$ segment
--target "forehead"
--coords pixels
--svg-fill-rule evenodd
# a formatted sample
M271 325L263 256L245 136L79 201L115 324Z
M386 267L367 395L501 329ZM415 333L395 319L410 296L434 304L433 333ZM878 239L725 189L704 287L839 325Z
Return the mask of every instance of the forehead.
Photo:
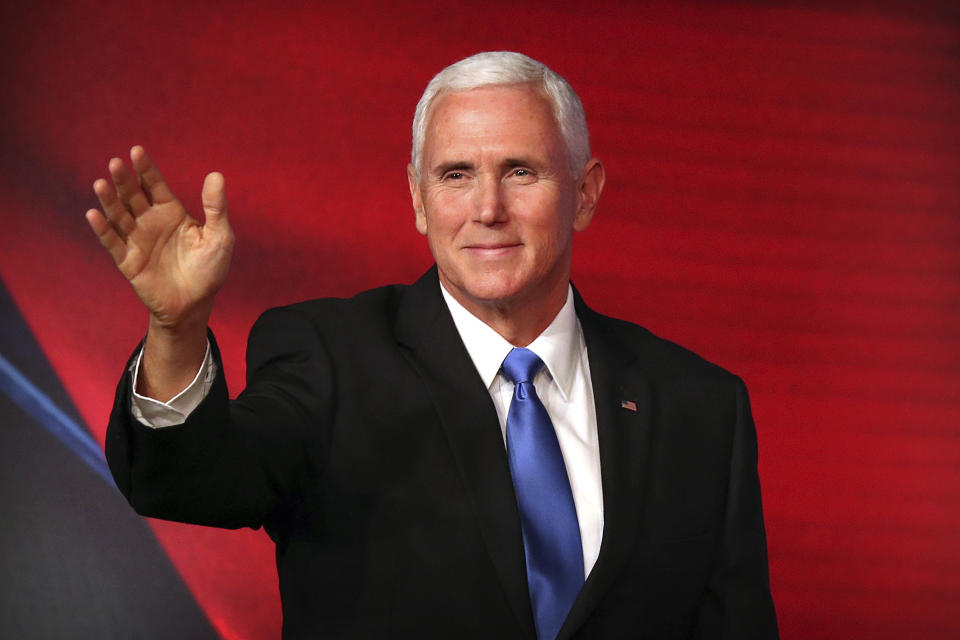
M478 88L465 91L444 93L438 96L431 107L424 145L424 151L428 165L436 155L461 155L486 151L521 152L531 153L536 150L549 154L562 144L558 125L550 102L539 88L528 85L509 85Z

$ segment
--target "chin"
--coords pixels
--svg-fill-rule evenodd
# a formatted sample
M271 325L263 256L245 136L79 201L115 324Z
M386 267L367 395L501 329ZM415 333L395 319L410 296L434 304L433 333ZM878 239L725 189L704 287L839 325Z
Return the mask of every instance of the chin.
M479 302L488 303L506 302L516 297L522 291L522 287L518 285L515 278L496 274L492 274L484 277L473 277L461 282L458 288L470 298Z
M479 287L469 287L464 289L471 298L481 302L490 303L506 302L514 298L519 294L519 290L511 287L483 286Z

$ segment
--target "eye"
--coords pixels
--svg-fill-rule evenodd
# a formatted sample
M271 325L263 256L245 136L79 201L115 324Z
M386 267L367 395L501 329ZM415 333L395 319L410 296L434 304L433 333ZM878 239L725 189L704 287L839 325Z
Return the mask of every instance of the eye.
M516 183L525 185L534 183L537 179L537 174L532 170L521 166L512 168L508 176Z
M457 171L453 171L446 173L443 177L444 180L461 180L465 177L463 172Z

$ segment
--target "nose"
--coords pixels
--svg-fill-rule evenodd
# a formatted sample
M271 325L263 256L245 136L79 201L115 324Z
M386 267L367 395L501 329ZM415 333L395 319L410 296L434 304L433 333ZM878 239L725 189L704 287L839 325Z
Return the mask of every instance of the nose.
M481 176L477 182L475 214L475 220L486 226L491 226L506 220L506 209L501 181L491 176Z

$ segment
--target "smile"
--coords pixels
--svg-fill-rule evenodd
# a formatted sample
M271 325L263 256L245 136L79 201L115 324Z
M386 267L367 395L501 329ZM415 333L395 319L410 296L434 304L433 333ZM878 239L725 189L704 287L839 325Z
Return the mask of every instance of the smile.
M522 244L519 243L513 244L491 243L493 244L481 244L468 246L464 248L470 255L482 259L494 259L504 257L521 248Z

